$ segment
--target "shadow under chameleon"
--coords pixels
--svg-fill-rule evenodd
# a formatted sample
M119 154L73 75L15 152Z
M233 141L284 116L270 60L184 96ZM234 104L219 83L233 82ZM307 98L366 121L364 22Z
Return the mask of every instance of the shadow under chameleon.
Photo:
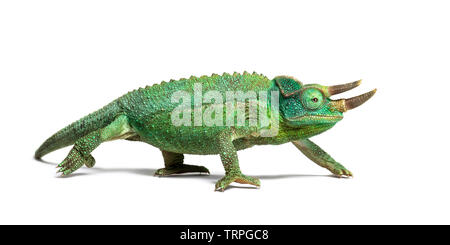
M151 168L109 168L93 167L95 168L84 169L88 172L78 173L73 173L69 175L60 178L70 178L78 176L89 175L101 174L106 173L128 173L146 176L153 176L157 169ZM332 174L326 175L302 174L278 174L276 175L251 175L262 180L276 179L297 178L325 177L334 178L340 178ZM182 174L160 177L163 178L175 178L196 179L201 178L205 179L210 180L211 183L215 183L219 179L223 177L223 174L211 174L189 173L187 174ZM57 166L57 163L50 162L43 160L36 160L49 165ZM253 187L248 187L244 186L240 187L233 186L233 188L255 188Z

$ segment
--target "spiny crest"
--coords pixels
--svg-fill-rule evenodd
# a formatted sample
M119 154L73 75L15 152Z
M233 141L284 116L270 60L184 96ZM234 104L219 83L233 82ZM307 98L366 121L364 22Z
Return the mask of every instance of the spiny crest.
M246 71L245 70L242 74L235 71L232 75L226 72L225 72L221 75L215 74L217 73L213 73L209 76L207 75L203 75L199 77L193 75L188 78L181 78L177 80L171 79L170 78L169 82L164 81L150 85L148 85L143 88L141 88L137 89L139 91L145 90L150 88L152 87L156 87L179 81L180 82L188 80L193 81L199 80L202 79L223 77L232 77L247 76L251 75L252 76L260 76L263 78L268 78L262 74L257 74L259 73L254 72L251 74ZM136 88L135 90L134 90L130 92L135 92Z
M225 72L221 75L215 74L217 73L213 73L209 76L207 75L203 75L199 77L191 75L188 79L184 78L180 78L178 81L190 80L196 80L208 78L216 78L220 76L227 77L234 76L232 77L242 76L246 76L250 75L261 76L265 78L266 78L263 74L259 74L255 72L254 71L251 75L249 72L245 71L242 74L237 72L234 72L232 75L226 72ZM169 82L177 81L172 79Z

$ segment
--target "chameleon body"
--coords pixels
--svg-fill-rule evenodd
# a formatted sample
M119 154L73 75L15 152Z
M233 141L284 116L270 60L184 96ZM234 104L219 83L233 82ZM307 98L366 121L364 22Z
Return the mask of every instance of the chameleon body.
M331 100L330 96L347 91L359 85L361 81L328 87L317 84L304 85L293 77L281 76L270 79L260 74L240 73L195 77L162 83L132 91L115 100L99 110L69 125L56 133L44 142L35 153L35 158L39 159L46 154L69 145L74 145L67 157L58 165L60 174L68 175L84 165L92 168L96 162L90 153L103 142L119 139L145 142L158 148L162 151L165 167L157 170L154 175L161 176L193 172L209 173L208 169L202 166L184 164L184 154L219 154L225 170L225 176L216 183L215 190L222 191L233 182L260 186L260 181L256 178L244 175L240 170L237 151L257 145L276 145L291 142L312 161L339 176L353 176L350 172L308 138L328 130L343 118L343 113L362 104L372 96L376 90L349 99ZM234 100L226 100L231 92L238 92L245 97L234 96ZM266 122L257 121L259 115L267 118ZM182 124L174 123L174 119L185 119ZM238 124L239 112L243 113L242 122ZM256 109L259 114L252 113L251 108ZM181 91L181 96L174 96ZM259 92L266 92L264 97ZM179 113L174 116L175 111Z

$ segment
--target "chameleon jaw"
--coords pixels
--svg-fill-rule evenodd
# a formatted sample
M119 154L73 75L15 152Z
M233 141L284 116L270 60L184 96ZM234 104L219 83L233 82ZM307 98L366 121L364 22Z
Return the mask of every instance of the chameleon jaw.
M331 123L335 123L344 118L341 116L317 115L302 115L304 116L299 116L286 119L290 122L301 124L302 124L302 122L306 120L309 122L313 121L319 123L326 123L324 124Z

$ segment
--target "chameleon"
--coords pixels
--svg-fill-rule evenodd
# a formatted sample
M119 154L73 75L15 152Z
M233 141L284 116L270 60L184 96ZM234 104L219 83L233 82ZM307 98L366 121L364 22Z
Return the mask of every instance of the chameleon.
M166 176L189 173L210 174L209 170L203 166L184 164L184 154L207 155L219 155L226 174L216 182L215 191L223 191L232 183L248 184L260 189L260 182L258 178L245 175L241 172L237 152L258 145L278 145L291 142L308 158L320 166L325 168L338 177L352 177L353 174L313 142L310 138L326 131L343 119L343 113L359 106L375 95L376 89L352 98L331 100L331 96L345 92L360 85L361 80L340 85L328 86L317 84L304 84L295 78L288 76L280 76L270 79L261 74L244 72L235 74L224 73L220 75L216 74L172 80L137 89L127 93L98 110L65 127L48 138L35 152L35 159L40 160L44 155L67 146L73 146L65 159L57 166L60 176L69 175L84 165L89 168L94 166L95 160L91 153L102 143L120 139L144 142L161 149L165 167L155 170L154 176ZM250 96L224 102L224 98L234 91L238 91L246 95L258 92L260 96ZM256 105L258 115L253 114L251 105ZM262 120L255 122L259 114L265 117L266 121ZM242 114L240 124L236 123L239 112ZM183 119L182 123L177 126L177 119ZM223 123L225 116L227 123Z

